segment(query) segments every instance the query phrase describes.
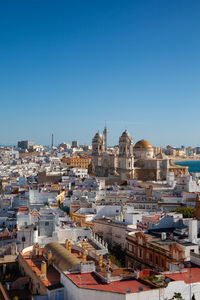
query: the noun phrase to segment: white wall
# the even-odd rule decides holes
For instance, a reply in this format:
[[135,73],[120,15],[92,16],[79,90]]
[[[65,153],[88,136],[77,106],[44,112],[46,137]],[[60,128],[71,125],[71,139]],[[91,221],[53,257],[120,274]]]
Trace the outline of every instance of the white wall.
[[30,217],[29,213],[25,214],[24,214],[20,212],[18,213],[17,214],[17,227],[19,228],[24,226],[31,225]]
[[114,206],[107,205],[105,206],[99,205],[101,206],[96,206],[97,213],[96,218],[101,218],[103,216],[107,217],[111,217],[117,215],[121,213],[121,206],[112,205]]
[[58,229],[60,230],[53,232],[53,237],[58,240],[59,243],[62,243],[66,241],[66,239],[73,240],[71,241],[75,241],[79,238],[78,237],[86,238],[84,237],[90,238],[91,232],[91,230],[82,228],[68,228],[64,229],[60,228]]
[[127,222],[129,224],[136,225],[138,220],[140,223],[142,220],[142,218],[143,214],[141,213],[126,213],[125,216],[125,222]]
[[[159,289],[156,289],[145,291],[140,292],[123,294],[123,293],[108,292],[104,291],[96,290],[89,289],[79,288],[72,282],[63,274],[61,274],[61,282],[65,287],[65,300],[81,300],[85,299],[90,300],[121,300],[158,300],[159,298]],[[130,288],[131,290],[131,286],[130,284]]]
[[190,300],[190,293],[192,298],[193,293],[195,295],[195,299],[200,299],[200,283],[197,283],[191,284],[191,290],[190,288],[190,284],[187,284],[183,281],[173,281],[168,284],[168,285],[164,290],[164,299],[168,299],[166,300],[172,299],[173,296],[175,292],[180,292],[184,300]]

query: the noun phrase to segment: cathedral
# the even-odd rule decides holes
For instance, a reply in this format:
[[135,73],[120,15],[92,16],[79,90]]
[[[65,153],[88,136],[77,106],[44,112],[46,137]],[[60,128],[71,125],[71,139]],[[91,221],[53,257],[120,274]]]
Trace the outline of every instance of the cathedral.
[[102,136],[98,131],[92,141],[92,162],[95,175],[101,177],[114,177],[118,176],[121,180],[136,179],[144,181],[151,180],[166,180],[168,172],[173,172],[175,177],[180,174],[188,174],[188,168],[186,167],[174,165],[172,161],[166,155],[162,153],[162,149],[158,147],[153,147],[147,140],[139,140],[133,147],[133,142],[132,138],[126,129],[119,138],[119,145],[115,147],[107,147],[107,128],[105,127]]
[[120,175],[121,179],[125,180],[129,178],[129,179],[134,177],[134,165],[133,146],[133,142],[131,137],[127,130],[124,131],[119,139],[119,147],[111,148],[107,148],[107,127],[104,128],[103,137],[98,131],[92,141],[92,161],[95,168],[95,175],[98,176],[104,177]]

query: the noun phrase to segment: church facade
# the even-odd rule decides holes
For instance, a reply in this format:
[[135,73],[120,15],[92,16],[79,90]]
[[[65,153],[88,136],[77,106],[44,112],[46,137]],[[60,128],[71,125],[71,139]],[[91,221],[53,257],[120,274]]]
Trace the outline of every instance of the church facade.
[[109,149],[107,147],[107,129],[106,126],[104,130],[103,137],[98,131],[92,141],[92,162],[94,166],[95,170],[95,175],[103,177],[114,176],[120,176],[124,180],[134,178],[134,166],[133,145],[133,141],[130,135],[127,130],[124,131],[119,139],[119,148]]
[[107,177],[118,176],[121,180],[136,179],[144,181],[151,180],[166,180],[168,172],[174,172],[175,177],[180,174],[188,174],[188,168],[186,167],[174,165],[172,161],[167,156],[163,154],[161,148],[154,148],[147,140],[139,140],[133,147],[133,142],[132,138],[126,129],[119,138],[119,143],[118,147],[110,148],[107,147],[107,128],[105,127],[102,136],[98,131],[95,135],[92,141],[92,162],[94,169],[94,175],[101,177]]

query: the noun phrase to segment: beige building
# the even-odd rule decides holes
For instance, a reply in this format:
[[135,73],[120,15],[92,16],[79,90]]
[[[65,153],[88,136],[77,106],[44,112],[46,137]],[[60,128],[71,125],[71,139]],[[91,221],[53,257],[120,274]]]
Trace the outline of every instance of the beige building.
[[112,220],[107,218],[104,218],[100,219],[95,219],[93,220],[94,226],[93,231],[105,241],[109,244],[108,245],[112,247],[116,245],[120,245],[123,250],[126,248],[126,239],[127,223],[114,220]]
[[71,167],[75,167],[79,168],[88,169],[89,164],[90,166],[91,161],[91,157],[87,155],[75,155],[77,156],[72,156],[68,158],[63,158],[61,161]]
[[173,172],[175,177],[181,174],[188,174],[188,167],[175,165],[169,157],[162,153],[162,148],[158,147],[154,147],[147,141],[143,139],[139,141],[133,146],[133,140],[127,130],[123,132],[119,140],[119,147],[111,150],[107,148],[107,130],[105,127],[103,137],[98,131],[92,141],[92,161],[96,176],[107,177],[118,176],[122,180],[132,179],[133,178],[144,181],[153,181],[166,180],[168,172]]

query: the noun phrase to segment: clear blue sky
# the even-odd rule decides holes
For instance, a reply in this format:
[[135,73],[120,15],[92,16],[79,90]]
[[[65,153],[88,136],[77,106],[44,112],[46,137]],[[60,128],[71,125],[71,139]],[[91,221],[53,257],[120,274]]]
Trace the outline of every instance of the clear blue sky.
[[155,145],[200,145],[200,1],[170,0],[62,0],[55,1],[47,0],[10,0],[0,2],[0,144],[12,144],[22,139],[30,139],[42,144],[50,144],[53,131],[56,143],[78,139],[80,143],[89,143],[97,130],[102,130],[106,119],[109,132],[109,144],[117,144],[119,136],[125,128],[129,130],[135,142],[143,137]]

